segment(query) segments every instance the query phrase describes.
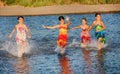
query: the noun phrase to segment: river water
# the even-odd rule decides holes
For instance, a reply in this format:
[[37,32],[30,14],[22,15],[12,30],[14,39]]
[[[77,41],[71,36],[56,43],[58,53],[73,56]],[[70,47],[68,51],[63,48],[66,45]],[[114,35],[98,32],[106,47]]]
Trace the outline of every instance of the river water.
[[[15,34],[12,39],[8,39],[8,36],[14,26],[17,22],[17,17],[15,16],[11,16],[7,17],[3,16],[0,17],[0,74],[120,74],[120,38],[120,13],[109,13],[107,14],[102,14],[101,17],[106,27],[106,32],[105,30],[106,36],[106,42],[107,46],[101,51],[93,50],[89,50],[79,48],[81,47],[75,46],[69,46],[69,44],[71,44],[73,39],[76,39],[76,42],[80,42],[80,34],[81,30],[80,29],[72,30],[68,30],[68,38],[66,50],[66,54],[65,56],[61,56],[57,54],[54,50],[56,47],[56,41],[58,33],[58,30],[56,29],[51,30],[42,28],[41,26],[44,25],[54,25],[59,23],[58,18],[61,15],[57,15],[37,16],[24,16],[24,23],[29,27],[31,34],[31,38],[27,40],[28,44],[27,43],[28,47],[25,51],[26,51],[23,58],[20,58],[16,57],[17,51],[17,49],[16,44],[14,40]],[[81,18],[85,17],[87,20],[87,24],[91,24],[94,19],[94,14],[73,14],[69,15],[63,15],[64,17],[68,16],[70,19],[71,23],[69,27],[70,28],[71,28],[80,24],[81,22]],[[96,39],[94,33],[94,29],[90,30],[91,40],[94,42],[93,45],[96,44]]]

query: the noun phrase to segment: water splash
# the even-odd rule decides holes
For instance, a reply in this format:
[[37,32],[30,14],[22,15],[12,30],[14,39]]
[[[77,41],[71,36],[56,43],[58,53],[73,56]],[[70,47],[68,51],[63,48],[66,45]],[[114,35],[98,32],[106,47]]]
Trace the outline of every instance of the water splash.
[[67,46],[72,47],[72,46],[79,47],[80,46],[80,42],[77,42],[75,38],[74,40],[73,38],[72,43],[71,43]]
[[57,46],[54,51],[58,53],[59,53],[61,48]]
[[67,48],[62,48],[58,46],[57,46],[54,51],[58,53],[65,53],[66,49]]
[[[3,44],[2,42],[2,48],[1,49],[6,51],[12,55],[18,57],[19,47],[14,40],[5,40]],[[31,50],[31,46],[29,42],[27,40],[26,46],[24,50],[25,55],[26,54],[29,54]]]
[[[87,46],[93,48],[97,48],[97,40],[91,40],[90,44]],[[107,43],[103,45],[103,48],[105,48],[109,45]]]
[[[90,44],[88,44],[88,49],[91,48],[95,50],[97,50],[97,40],[91,40]],[[67,46],[72,47],[82,47],[80,43],[81,42],[79,42],[75,39],[71,40],[73,41]],[[108,43],[104,44],[103,48],[105,48],[109,45],[107,44]]]

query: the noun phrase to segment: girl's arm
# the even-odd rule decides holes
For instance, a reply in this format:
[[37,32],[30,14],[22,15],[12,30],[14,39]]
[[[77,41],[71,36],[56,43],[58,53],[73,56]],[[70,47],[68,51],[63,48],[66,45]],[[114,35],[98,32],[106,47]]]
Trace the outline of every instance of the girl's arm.
[[71,28],[73,30],[79,28],[81,28],[80,24],[79,26],[78,26]]
[[69,17],[66,17],[67,24],[66,22],[67,26],[71,25],[70,24],[70,22]]
[[44,28],[51,29],[58,28],[59,26],[60,25],[48,26],[43,25],[42,27]]
[[103,28],[101,29],[105,30],[106,28],[103,22],[101,22],[101,24]]
[[96,21],[92,22],[92,24],[90,25],[88,30],[90,31],[92,28],[93,26],[94,28],[95,22]]
[[25,29],[27,33],[28,37],[29,39],[30,37],[30,32],[27,26],[25,24]]
[[15,25],[12,31],[9,35],[8,37],[11,38],[15,31],[16,31],[16,27]]

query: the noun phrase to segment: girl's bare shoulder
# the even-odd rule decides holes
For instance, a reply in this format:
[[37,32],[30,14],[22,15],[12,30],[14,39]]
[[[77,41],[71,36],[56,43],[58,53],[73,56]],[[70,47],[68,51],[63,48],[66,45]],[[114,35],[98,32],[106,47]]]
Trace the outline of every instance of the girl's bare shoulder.
[[89,27],[88,23],[86,26]]
[[17,23],[14,27],[16,27],[14,28],[18,27],[18,25]]
[[94,26],[97,22],[95,19],[93,22]]
[[25,24],[23,24],[23,27],[26,28],[28,26]]
[[101,19],[100,23],[104,23]]

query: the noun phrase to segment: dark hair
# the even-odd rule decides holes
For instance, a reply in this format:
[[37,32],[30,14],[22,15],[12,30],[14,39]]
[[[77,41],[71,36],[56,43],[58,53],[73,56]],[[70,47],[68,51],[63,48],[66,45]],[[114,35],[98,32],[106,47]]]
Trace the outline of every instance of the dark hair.
[[81,19],[87,21],[86,18],[83,18]]
[[64,21],[64,17],[63,16],[59,16],[58,20],[61,21],[63,19]]
[[100,13],[96,13],[95,16],[96,18],[97,16],[98,15],[102,15]]
[[19,16],[18,15],[17,20],[19,20],[19,18],[25,19],[24,18],[23,16]]

